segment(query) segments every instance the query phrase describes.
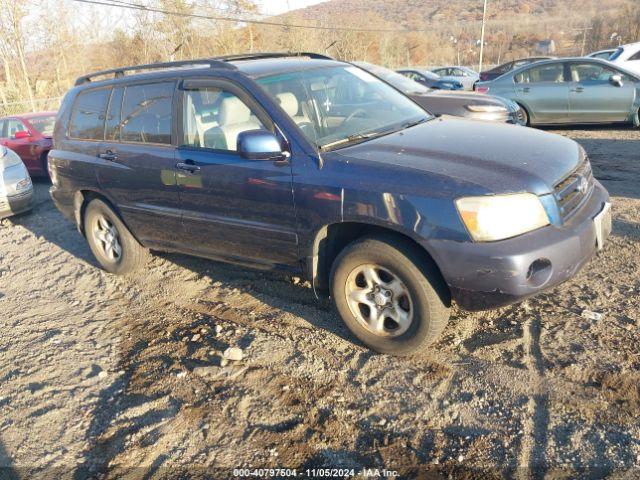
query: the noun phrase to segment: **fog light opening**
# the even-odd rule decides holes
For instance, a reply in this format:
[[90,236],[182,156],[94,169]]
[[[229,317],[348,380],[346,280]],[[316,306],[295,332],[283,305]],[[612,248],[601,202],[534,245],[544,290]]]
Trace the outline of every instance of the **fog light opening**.
[[550,278],[552,273],[552,265],[550,260],[544,258],[540,258],[531,263],[528,269],[526,277],[527,280],[531,285],[536,287],[544,285]]

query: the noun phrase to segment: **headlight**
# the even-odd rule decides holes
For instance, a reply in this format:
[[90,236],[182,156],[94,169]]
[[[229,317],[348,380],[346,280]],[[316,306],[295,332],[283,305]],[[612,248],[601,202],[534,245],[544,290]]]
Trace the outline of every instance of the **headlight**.
[[467,109],[473,112],[492,113],[505,113],[509,110],[506,107],[498,105],[466,105]]
[[528,193],[461,198],[456,200],[456,207],[466,227],[474,241],[494,241],[513,237],[540,228],[549,224],[549,218],[542,204],[536,195]]

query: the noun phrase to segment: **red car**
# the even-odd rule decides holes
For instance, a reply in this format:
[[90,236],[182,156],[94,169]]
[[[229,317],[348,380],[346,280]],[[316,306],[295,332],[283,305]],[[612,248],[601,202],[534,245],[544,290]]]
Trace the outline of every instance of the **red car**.
[[52,138],[55,121],[56,112],[41,112],[5,117],[0,119],[0,144],[8,147],[19,155],[32,176],[48,176],[47,165],[47,156],[52,147]]

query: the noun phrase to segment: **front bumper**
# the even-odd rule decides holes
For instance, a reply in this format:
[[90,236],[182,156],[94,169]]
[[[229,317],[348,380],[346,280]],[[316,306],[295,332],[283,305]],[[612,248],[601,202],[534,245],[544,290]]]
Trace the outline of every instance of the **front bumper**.
[[584,264],[588,262],[596,252],[596,228],[592,219],[601,212],[610,197],[600,182],[596,182],[588,202],[562,227],[550,226],[507,240],[483,243],[465,243],[446,241],[431,241],[430,247],[455,300],[463,308],[469,310],[484,310],[512,304],[562,283],[576,274]]
[[0,197],[0,219],[6,218],[30,210],[32,206],[33,193],[33,189],[30,189],[22,193],[5,197]]

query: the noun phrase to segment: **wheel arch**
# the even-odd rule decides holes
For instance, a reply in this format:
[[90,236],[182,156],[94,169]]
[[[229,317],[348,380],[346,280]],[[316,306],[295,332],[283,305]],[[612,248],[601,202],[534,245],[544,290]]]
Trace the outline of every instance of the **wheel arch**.
[[118,217],[133,236],[140,243],[137,237],[125,220],[114,202],[101,192],[93,189],[83,189],[76,191],[74,197],[74,214],[78,230],[82,235],[86,235],[84,228],[84,216],[88,205],[93,199],[98,199],[106,203]]
[[[329,291],[329,279],[332,266],[341,251],[352,242],[364,237],[394,238],[401,241],[418,254],[425,262],[433,268],[442,281],[443,285],[447,285],[441,271],[432,254],[409,234],[398,229],[387,226],[350,221],[333,223],[323,226],[315,235],[310,256],[307,261],[307,270],[309,279],[317,295],[327,296]],[[451,295],[447,290],[447,302],[451,302]]]

